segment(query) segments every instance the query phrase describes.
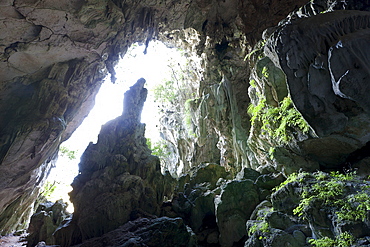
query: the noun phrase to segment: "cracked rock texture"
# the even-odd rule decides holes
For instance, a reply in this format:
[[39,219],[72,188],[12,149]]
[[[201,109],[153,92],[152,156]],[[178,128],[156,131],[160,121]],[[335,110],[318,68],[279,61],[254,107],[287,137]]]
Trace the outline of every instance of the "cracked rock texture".
[[[242,61],[246,45],[251,44],[257,39],[264,28],[275,25],[297,6],[306,1],[274,1],[260,3],[256,1],[163,1],[75,0],[71,1],[59,0],[1,0],[0,5],[0,161],[0,233],[5,234],[19,228],[23,228],[39,191],[55,159],[60,142],[66,140],[86,116],[94,103],[94,98],[108,70],[114,80],[114,66],[121,55],[124,55],[130,45],[135,42],[145,43],[162,35],[168,35],[171,31],[193,28],[200,34],[203,43],[195,50],[210,55],[205,63],[210,75],[212,66],[218,70],[221,66],[225,48],[234,49],[226,43],[240,43],[244,48],[237,48],[238,59],[233,62]],[[245,80],[235,76],[229,78],[231,91],[240,93],[235,100],[242,99],[246,89]],[[228,137],[231,146],[244,147],[243,140]],[[237,115],[244,113],[244,103],[233,107]],[[218,75],[215,81],[210,76],[207,84],[221,81],[222,76]],[[217,43],[223,52],[220,57],[214,50]],[[221,71],[230,71],[231,64],[226,63]],[[240,66],[240,71],[246,70]],[[227,136],[231,133],[228,129]],[[244,71],[241,75],[247,75]]]
[[147,91],[144,87],[145,80],[141,79],[125,93],[124,102],[124,109],[122,115],[104,125],[100,133],[96,144],[90,144],[82,156],[79,166],[79,174],[74,180],[72,184],[73,189],[70,195],[75,210],[72,219],[55,233],[56,243],[62,246],[69,246],[94,237],[99,237],[103,234],[115,229],[131,220],[141,217],[152,217],[159,216],[159,208],[164,199],[164,196],[171,197],[171,191],[174,186],[173,180],[169,175],[165,176],[161,174],[159,159],[155,156],[150,155],[150,151],[146,145],[146,140],[144,136],[145,124],[140,123],[142,108],[146,99]]
[[[88,113],[94,103],[94,98],[108,71],[115,80],[114,65],[134,42],[146,44],[154,38],[170,46],[180,46],[198,56],[201,74],[196,76],[196,97],[192,100],[190,114],[196,137],[176,147],[184,163],[184,175],[175,182],[170,176],[161,174],[159,159],[151,155],[144,137],[145,126],[140,123],[140,113],[146,97],[143,78],[139,80],[126,95],[123,115],[103,126],[98,143],[89,145],[81,160],[80,173],[73,182],[73,190],[70,195],[76,210],[71,220],[65,220],[54,234],[54,242],[62,245],[100,246],[107,241],[113,246],[157,246],[170,239],[173,246],[282,246],[288,244],[299,247],[307,245],[308,238],[318,238],[312,231],[318,231],[317,223],[329,229],[332,222],[320,214],[320,207],[313,207],[314,216],[325,221],[312,224],[313,230],[290,215],[291,209],[280,208],[275,197],[279,195],[296,205],[300,191],[292,182],[274,195],[272,189],[284,180],[284,176],[299,170],[313,171],[317,170],[358,171],[363,179],[369,176],[370,102],[367,96],[368,84],[370,4],[365,1],[263,1],[248,0],[166,1],[153,0],[135,1],[104,0],[72,1],[2,0],[0,6],[0,235],[25,228],[40,188],[55,161],[60,143],[68,138]],[[263,97],[269,106],[277,108],[286,96],[291,97],[295,109],[307,122],[310,128],[307,133],[288,125],[289,143],[281,143],[261,130],[261,125],[251,125],[247,109],[249,102],[256,104]],[[271,227],[270,236],[257,227],[254,233],[246,230],[254,229],[249,220],[267,222]],[[356,227],[357,244],[367,243],[368,231],[361,232],[361,227]],[[167,122],[173,138],[181,135]],[[333,237],[344,227],[336,225]],[[117,227],[122,237],[115,238]],[[271,202],[277,210],[271,210]]]

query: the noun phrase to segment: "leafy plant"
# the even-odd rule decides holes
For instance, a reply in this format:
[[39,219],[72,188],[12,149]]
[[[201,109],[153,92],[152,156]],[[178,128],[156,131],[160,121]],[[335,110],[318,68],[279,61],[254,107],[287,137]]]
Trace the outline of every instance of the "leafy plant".
[[40,195],[44,197],[48,200],[50,200],[51,196],[54,192],[57,186],[57,182],[56,181],[50,182],[51,181],[46,181],[46,182],[43,187],[40,193]]
[[158,156],[161,159],[165,158],[169,153],[168,151],[168,147],[167,143],[163,140],[161,140],[157,142],[152,143],[151,139],[149,138],[147,138],[147,144],[148,148],[152,150],[152,155]]
[[156,101],[163,103],[172,103],[178,96],[178,89],[176,89],[173,81],[168,80],[163,83],[156,85],[157,86],[153,89],[154,95],[155,102]]
[[317,247],[347,247],[351,246],[354,242],[354,238],[351,234],[347,232],[344,232],[339,235],[334,238],[336,239],[332,239],[328,237],[326,237],[318,239],[310,239],[309,242],[312,246]]
[[292,101],[290,97],[286,97],[279,103],[279,107],[274,107],[267,104],[265,98],[259,95],[259,102],[256,106],[251,103],[248,108],[248,112],[251,116],[251,121],[252,125],[256,125],[257,121],[262,124],[261,129],[263,132],[276,139],[282,144],[286,144],[292,139],[291,130],[298,129],[303,133],[308,133],[309,129],[309,126],[298,111],[294,107]]
[[252,81],[251,79],[249,83],[251,87],[256,88],[257,86],[256,87],[256,82],[253,78]]
[[301,172],[299,173],[293,173],[288,176],[286,180],[276,187],[272,189],[274,190],[272,191],[277,191],[284,187],[286,185],[292,182],[299,181],[297,182],[302,182],[307,175],[308,177],[309,173],[307,172]]
[[314,201],[318,201],[321,204],[328,206],[335,207],[338,205],[343,206],[344,201],[342,199],[344,193],[345,187],[344,176],[337,174],[324,176],[326,175],[322,172],[318,172],[313,174],[316,181],[303,188],[302,187],[303,191],[301,195],[301,200],[299,204],[292,212],[300,217],[304,216],[311,205]]
[[304,216],[309,208],[310,208],[313,202],[316,202],[327,207],[332,207],[335,211],[335,213],[340,221],[346,220],[350,221],[365,220],[370,209],[370,196],[364,192],[357,192],[366,190],[366,185],[361,185],[361,189],[346,196],[345,192],[350,190],[348,182],[357,180],[357,177],[353,173],[345,174],[341,174],[338,172],[333,172],[329,174],[322,172],[313,173],[315,181],[311,182],[302,188],[301,200],[298,206],[292,212],[300,217]]
[[340,201],[341,206],[339,211],[336,213],[338,217],[339,220],[355,221],[362,220],[360,221],[365,221],[368,213],[370,209],[370,196],[366,193],[362,192],[354,195],[351,195]]
[[62,157],[66,157],[71,160],[72,160],[76,159],[76,155],[77,151],[75,151],[71,150],[64,146],[60,146],[59,150],[60,154]]
[[248,232],[249,236],[250,236],[257,232],[262,233],[268,233],[270,232],[270,228],[268,222],[264,221],[260,222],[256,222],[253,226],[251,226]]

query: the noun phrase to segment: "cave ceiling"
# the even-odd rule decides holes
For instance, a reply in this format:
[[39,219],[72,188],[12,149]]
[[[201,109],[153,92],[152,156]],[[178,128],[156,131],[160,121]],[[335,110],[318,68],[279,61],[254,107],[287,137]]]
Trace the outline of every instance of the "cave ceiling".
[[[240,70],[240,76],[230,77],[231,84],[236,92],[235,101],[244,103],[238,105],[235,111],[245,115],[245,103],[250,102],[247,98],[248,79],[249,74],[244,57],[262,36],[262,32],[267,28],[275,26],[291,12],[309,1],[303,0],[204,0],[188,1],[147,0],[143,1],[137,0],[126,1],[112,0],[57,0],[0,0],[0,172],[0,216],[0,229],[7,232],[11,230],[28,215],[17,215],[17,220],[11,217],[15,209],[21,206],[25,213],[31,206],[55,159],[59,144],[70,136],[88,114],[94,103],[94,98],[106,76],[110,74],[114,82],[115,75],[114,67],[130,46],[136,42],[147,44],[151,40],[160,40],[170,46],[179,45],[187,49],[192,49],[209,60],[206,66],[212,67],[213,63],[230,65],[223,59],[228,47],[235,49],[240,63],[234,66]],[[181,40],[181,34],[174,34],[190,28],[195,30],[200,39],[196,45]],[[343,57],[343,51],[332,50],[330,56],[334,59]],[[337,91],[353,98],[356,93],[344,88]],[[345,72],[331,70],[332,77],[338,78]],[[362,96],[358,99],[367,110],[369,103]],[[349,36],[346,42],[352,43]],[[240,123],[244,128],[247,123]],[[309,111],[306,117],[310,118]]]

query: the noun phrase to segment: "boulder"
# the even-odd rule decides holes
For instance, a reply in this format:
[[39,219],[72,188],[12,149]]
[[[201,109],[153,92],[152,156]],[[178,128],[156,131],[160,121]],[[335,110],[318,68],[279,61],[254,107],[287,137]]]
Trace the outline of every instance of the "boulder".
[[258,188],[252,180],[244,180],[240,181],[232,181],[223,186],[221,193],[218,197],[215,198],[216,217],[217,223],[220,233],[219,241],[221,245],[226,247],[231,246],[236,242],[238,242],[247,235],[245,228],[245,224],[250,217],[253,211],[260,201],[259,197]]
[[81,244],[73,246],[76,247],[104,247],[108,246],[113,247],[123,247],[156,246],[171,247],[175,246],[182,247],[191,247],[195,246],[194,235],[191,230],[183,222],[182,218],[172,218],[163,217],[154,219],[141,218],[127,223],[113,231],[109,232],[98,238],[94,238],[86,241]]
[[28,229],[27,243],[27,247],[32,247],[36,245],[42,241],[47,245],[51,245],[55,244],[55,240],[53,234],[63,221],[72,216],[66,212],[67,204],[62,201],[63,200],[59,200],[54,203],[50,202],[41,203],[38,207],[36,211],[31,217],[30,223]]

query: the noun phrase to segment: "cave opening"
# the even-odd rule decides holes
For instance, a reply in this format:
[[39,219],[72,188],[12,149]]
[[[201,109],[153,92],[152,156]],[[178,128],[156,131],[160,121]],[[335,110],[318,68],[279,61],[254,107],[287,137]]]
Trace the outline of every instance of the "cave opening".
[[[68,211],[73,212],[73,206],[70,202],[68,192],[72,190],[71,184],[73,180],[78,174],[78,166],[81,156],[90,142],[96,143],[102,125],[122,114],[124,93],[140,78],[145,78],[146,82],[145,86],[148,90],[148,96],[141,115],[141,122],[146,124],[146,128],[145,135],[149,148],[153,150],[153,154],[162,158],[164,154],[163,148],[168,146],[164,142],[164,137],[163,132],[160,136],[160,119],[166,113],[174,111],[173,104],[181,89],[180,84],[184,83],[186,75],[183,74],[183,69],[187,66],[189,62],[182,49],[168,46],[159,41],[151,41],[147,46],[137,43],[132,44],[125,55],[120,60],[115,68],[117,82],[112,83],[109,74],[105,79],[95,99],[95,105],[79,127],[68,140],[62,143],[59,152],[58,160],[51,171],[43,190],[44,195],[51,201],[55,201],[61,199],[65,202],[68,202]],[[163,165],[162,172],[168,169]]]

